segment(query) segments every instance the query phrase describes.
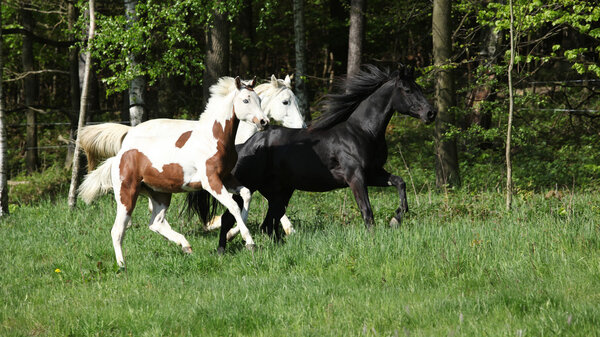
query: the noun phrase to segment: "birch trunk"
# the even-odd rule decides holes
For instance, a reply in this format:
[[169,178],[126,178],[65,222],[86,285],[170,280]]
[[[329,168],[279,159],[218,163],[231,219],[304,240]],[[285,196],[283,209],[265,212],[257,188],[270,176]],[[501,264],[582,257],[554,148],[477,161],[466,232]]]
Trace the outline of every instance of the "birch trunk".
[[[94,36],[95,28],[95,15],[94,6],[95,8],[94,0],[89,0],[89,24],[88,43],[87,50],[85,54],[85,69],[81,95],[80,108],[78,124],[78,133],[83,128],[85,121],[87,110],[88,89],[89,85],[91,62],[91,55],[90,48],[92,40]],[[70,208],[74,209],[76,205],[76,200],[78,184],[78,180],[80,167],[80,160],[81,156],[79,155],[80,147],[79,137],[77,138],[75,148],[73,159],[73,165],[70,189],[69,190],[68,203]]]
[[[139,124],[144,120],[145,104],[144,95],[146,87],[146,81],[144,76],[137,76],[130,82],[129,91],[129,107],[130,123],[132,127]],[[126,16],[127,20],[130,25],[138,20],[136,12],[136,6],[138,2],[137,0],[124,0]],[[131,53],[128,56],[131,68],[136,68],[139,63],[138,62],[135,55]]]
[[512,124],[514,104],[512,82],[512,72],[513,68],[515,51],[514,46],[514,40],[513,7],[512,0],[509,0],[510,16],[510,62],[508,66],[508,79],[509,101],[508,123],[507,127],[506,150],[505,154],[506,158],[507,175],[506,190],[506,209],[510,211],[512,204],[512,176],[511,147],[511,142]]

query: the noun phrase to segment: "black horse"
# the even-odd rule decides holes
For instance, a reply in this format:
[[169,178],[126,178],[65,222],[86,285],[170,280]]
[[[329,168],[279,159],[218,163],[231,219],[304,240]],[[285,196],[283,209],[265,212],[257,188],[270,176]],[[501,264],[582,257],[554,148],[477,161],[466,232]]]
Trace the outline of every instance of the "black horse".
[[[367,186],[395,186],[399,192],[400,204],[392,221],[400,223],[402,216],[408,209],[406,197],[405,182],[399,177],[391,174],[383,168],[388,154],[385,138],[385,131],[394,111],[420,119],[428,124],[435,119],[436,113],[414,80],[413,72],[405,67],[393,72],[383,71],[372,65],[366,65],[358,74],[345,80],[342,85],[342,93],[327,96],[326,112],[307,129],[293,129],[274,127],[256,134],[245,143],[237,146],[238,160],[233,172],[241,184],[253,192],[258,190],[268,201],[268,211],[261,228],[271,236],[275,228],[276,237],[280,237],[279,222],[294,191],[299,190],[321,192],[346,187],[351,188],[368,230],[374,222],[373,214],[369,200]],[[226,244],[227,233],[235,223],[232,215],[226,213],[222,216],[219,251],[223,250]],[[190,209],[198,208],[198,195],[188,194],[188,205]]]

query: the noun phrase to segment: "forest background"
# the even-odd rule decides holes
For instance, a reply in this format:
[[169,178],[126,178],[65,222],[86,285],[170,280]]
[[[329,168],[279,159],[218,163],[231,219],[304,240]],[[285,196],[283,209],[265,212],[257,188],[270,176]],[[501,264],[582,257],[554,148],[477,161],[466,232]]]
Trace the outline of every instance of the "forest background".
[[[126,123],[155,118],[196,119],[202,111],[207,89],[219,76],[231,75],[265,80],[274,74],[280,78],[292,73],[300,101],[308,103],[305,112],[308,119],[320,116],[322,100],[355,60],[395,69],[401,63],[418,69],[419,81],[432,101],[439,101],[439,91],[434,90],[437,73],[450,74],[451,105],[441,113],[437,127],[406,118],[394,118],[388,129],[391,171],[409,176],[413,191],[433,186],[502,192],[506,184],[505,149],[508,115],[507,75],[510,57],[510,12],[509,1],[463,0],[446,2],[451,9],[449,22],[442,24],[451,43],[445,51],[448,56],[443,63],[434,63],[435,6],[444,1],[379,1],[301,0],[288,1],[218,0],[145,1],[100,1],[96,6],[96,34],[90,47],[93,61],[86,123],[121,121]],[[598,188],[600,181],[600,65],[600,10],[593,1],[552,0],[544,1],[514,1],[515,64],[512,72],[515,98],[512,140],[513,182],[517,194],[549,190]],[[68,185],[77,125],[87,32],[87,1],[13,1],[0,1],[2,11],[3,115],[6,132],[7,165],[4,171],[11,182],[9,198],[14,207],[53,193],[62,193]],[[441,179],[439,159],[448,153],[440,153],[439,143],[448,143],[456,150],[449,154],[454,163],[452,180]],[[353,37],[351,32],[353,8],[364,23]],[[357,35],[361,45],[357,52],[348,45]]]

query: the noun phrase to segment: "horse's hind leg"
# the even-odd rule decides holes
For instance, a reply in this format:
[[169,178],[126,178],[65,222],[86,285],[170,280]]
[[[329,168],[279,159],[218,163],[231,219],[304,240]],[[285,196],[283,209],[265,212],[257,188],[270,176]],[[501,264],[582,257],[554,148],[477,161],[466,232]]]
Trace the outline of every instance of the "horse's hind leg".
[[291,197],[294,192],[283,191],[279,191],[270,193],[266,193],[265,197],[267,198],[269,207],[268,208],[267,214],[261,226],[262,230],[267,232],[268,236],[273,236],[273,231],[275,231],[275,239],[280,241],[281,237],[281,233],[279,225],[280,224],[280,220],[285,213],[286,208]]
[[295,229],[294,229],[290,220],[285,213],[281,218],[280,221],[283,229],[286,234],[287,235],[291,235],[289,234],[295,233]]
[[190,244],[183,235],[173,230],[165,218],[171,199],[171,194],[167,193],[151,192],[149,198],[152,204],[152,214],[149,225],[150,230],[160,234],[169,240],[181,246],[184,253],[191,253],[192,251]]
[[366,183],[361,172],[356,171],[353,176],[347,179],[349,187],[350,187],[354,195],[355,199],[363,217],[367,230],[370,230],[374,223],[374,219],[372,210],[368,194],[368,191]]
[[111,234],[115,256],[118,266],[125,269],[125,264],[122,246],[123,241],[127,225],[130,221],[132,217],[128,213],[124,205],[120,203],[117,203],[117,213],[114,224],[111,231]]

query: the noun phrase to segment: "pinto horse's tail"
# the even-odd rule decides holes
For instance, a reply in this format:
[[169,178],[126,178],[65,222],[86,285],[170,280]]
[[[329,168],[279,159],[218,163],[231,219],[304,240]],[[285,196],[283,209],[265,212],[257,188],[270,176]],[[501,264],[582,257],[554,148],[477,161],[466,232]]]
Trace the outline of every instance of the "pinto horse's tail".
[[112,164],[116,157],[111,157],[105,161],[96,169],[87,175],[78,190],[79,195],[87,204],[91,203],[94,199],[100,195],[105,194],[113,188],[112,183],[111,174]]
[[182,209],[182,213],[186,212],[189,216],[194,214],[198,215],[202,222],[206,224],[208,220],[213,218],[217,212],[219,204],[217,200],[208,192],[205,190],[191,192],[187,194],[184,208]]
[[94,170],[97,164],[103,160],[115,156],[120,149],[124,138],[131,128],[130,126],[114,123],[105,123],[101,124],[85,126],[78,135],[81,148],[84,150],[88,161],[88,172]]

